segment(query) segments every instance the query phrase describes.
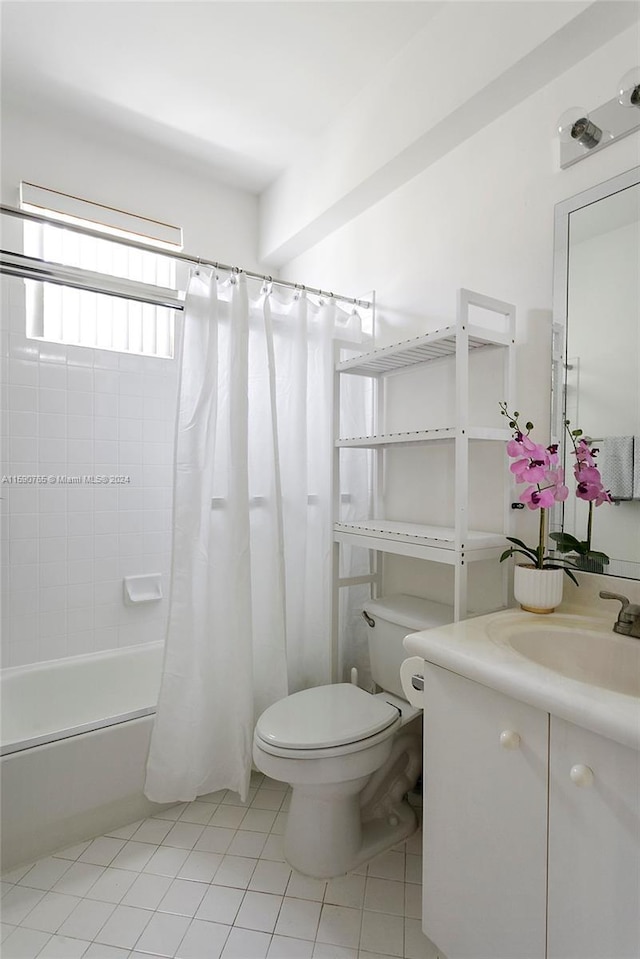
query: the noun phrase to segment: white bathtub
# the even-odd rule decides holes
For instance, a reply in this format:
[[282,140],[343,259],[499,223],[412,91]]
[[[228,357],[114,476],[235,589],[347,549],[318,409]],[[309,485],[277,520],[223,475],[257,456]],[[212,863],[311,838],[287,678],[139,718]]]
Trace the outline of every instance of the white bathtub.
[[2,809],[2,870],[40,857],[68,845],[148,815],[162,807],[149,802],[142,793],[146,759],[157,698],[162,664],[162,643],[154,643],[0,671],[2,695]]

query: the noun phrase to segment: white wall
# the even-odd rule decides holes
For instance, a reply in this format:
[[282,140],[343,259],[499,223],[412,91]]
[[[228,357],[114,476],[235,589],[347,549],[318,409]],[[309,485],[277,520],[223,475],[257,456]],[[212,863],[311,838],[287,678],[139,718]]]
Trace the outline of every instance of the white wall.
[[[25,338],[24,283],[3,276],[0,333],[2,400],[3,475],[49,476],[124,475],[131,481],[120,486],[59,485],[26,486],[2,484],[3,534],[2,662],[9,666],[163,639],[168,588],[172,486],[171,464],[177,371],[175,361],[39,342]],[[121,145],[89,139],[60,118],[46,118],[8,107],[2,113],[2,201],[16,206],[18,183],[23,179],[182,226],[186,252],[256,269],[256,199],[251,195],[199,177]],[[122,580],[125,575],[161,572],[165,600],[135,608],[123,605]]]
[[[517,406],[527,419],[533,420],[538,438],[547,439],[549,433],[550,361],[554,204],[637,164],[640,158],[638,133],[564,171],[559,168],[559,153],[554,131],[558,116],[573,104],[599,105],[614,96],[619,75],[637,61],[637,30],[634,26],[462,144],[322,242],[290,262],[282,272],[291,279],[355,295],[377,290],[379,343],[387,343],[450,323],[455,317],[457,289],[462,286],[514,303],[517,308]],[[388,586],[438,598],[450,578],[444,569],[433,567],[434,577],[427,582],[423,565],[398,559],[388,566]],[[404,512],[412,508],[416,520],[429,499],[428,483],[418,492],[415,481],[404,484],[404,492],[411,490],[412,505],[402,502]],[[537,530],[537,516],[518,514],[519,534],[534,540]],[[472,491],[471,512],[481,516],[484,500]],[[421,397],[426,411],[429,403],[428,392]]]

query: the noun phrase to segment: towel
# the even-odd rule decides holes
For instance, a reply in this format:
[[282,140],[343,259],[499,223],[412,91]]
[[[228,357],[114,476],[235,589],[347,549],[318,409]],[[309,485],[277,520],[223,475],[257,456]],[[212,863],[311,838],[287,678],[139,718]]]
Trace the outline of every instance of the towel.
[[640,436],[615,436],[602,439],[599,444],[600,454],[598,463],[604,488],[610,491],[613,500],[627,500],[640,499]]

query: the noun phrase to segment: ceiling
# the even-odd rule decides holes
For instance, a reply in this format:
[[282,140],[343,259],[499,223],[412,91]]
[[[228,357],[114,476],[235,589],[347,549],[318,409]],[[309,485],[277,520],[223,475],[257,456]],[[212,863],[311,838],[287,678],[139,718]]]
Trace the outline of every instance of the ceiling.
[[33,107],[80,126],[87,135],[98,128],[115,140],[134,137],[201,164],[214,178],[260,193],[400,52],[445,4],[431,0],[382,0],[378,2],[306,2],[270,2],[163,0],[110,2],[37,2],[4,0],[0,6],[2,99]]

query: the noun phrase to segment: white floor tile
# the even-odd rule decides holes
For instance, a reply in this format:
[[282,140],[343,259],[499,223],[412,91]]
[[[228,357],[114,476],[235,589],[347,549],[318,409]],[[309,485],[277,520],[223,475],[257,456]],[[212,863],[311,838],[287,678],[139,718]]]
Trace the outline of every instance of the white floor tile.
[[209,883],[211,882],[222,861],[222,854],[192,850],[178,872],[178,878],[180,878]]
[[384,955],[395,956],[403,956],[404,938],[404,920],[402,916],[394,916],[386,914],[364,911],[363,916],[360,946],[363,951],[378,952]]
[[4,942],[5,939],[13,932],[14,932],[17,926],[4,922],[0,922],[0,942]]
[[196,914],[196,918],[216,923],[233,924],[244,895],[244,891],[232,888],[211,886],[205,894]]
[[248,790],[246,801],[242,801],[239,794],[231,790],[226,791],[221,801],[222,804],[229,805],[241,806],[246,809],[248,808],[257,791],[255,787]]
[[172,883],[157,908],[159,912],[171,913],[190,918],[194,917],[209,886],[204,883],[181,879],[176,879]]
[[108,866],[120,850],[125,844],[125,840],[108,837],[102,837],[93,840],[82,854],[78,857],[78,861],[93,863],[97,865]]
[[327,882],[327,886],[324,898],[325,903],[362,909],[365,890],[365,876],[354,874],[348,874],[348,875],[331,879]]
[[54,857],[66,859],[75,860],[87,849],[90,844],[91,840],[87,840],[64,848],[64,849],[56,852]]
[[126,842],[122,849],[118,852],[111,863],[111,867],[138,872],[142,870],[157,850],[159,845],[152,843],[133,840]]
[[368,876],[395,880],[400,881],[404,881],[405,861],[405,853],[392,850],[378,856],[368,864]]
[[19,881],[18,884],[42,890],[50,890],[70,867],[71,863],[67,860],[59,858],[48,857],[37,862],[31,867]]
[[408,959],[445,959],[433,943],[423,934],[421,926],[421,920],[417,919],[405,919],[404,938],[405,943],[404,948],[404,956]]
[[283,840],[282,835],[278,835],[270,834],[268,837],[260,854],[260,858],[276,861],[284,861]]
[[275,933],[282,936],[289,936],[306,940],[315,940],[322,906],[320,902],[309,900],[289,898],[285,897],[282,904],[275,929]]
[[311,941],[274,935],[271,942],[267,955],[267,959],[308,959],[312,956],[314,943]]
[[142,952],[150,952],[162,956],[173,957],[191,922],[191,918],[167,913],[154,913],[136,944],[136,950]]
[[116,904],[120,902],[137,877],[135,872],[110,867],[105,870],[86,894],[86,898],[108,902]]
[[192,849],[200,837],[204,827],[201,825],[178,821],[172,828],[162,842],[163,845],[185,849]]
[[415,855],[406,855],[405,881],[409,883],[422,883],[422,857]]
[[181,815],[187,807],[189,803],[181,803],[168,807],[167,808],[156,813],[152,818],[157,819],[170,820],[175,822],[179,819]]
[[405,895],[405,883],[397,881],[372,877],[367,877],[364,904],[365,910],[374,911],[402,916],[404,915]]
[[271,832],[278,835],[284,835],[287,818],[287,813],[280,810],[276,815],[275,819],[271,828]]
[[238,928],[233,928],[230,933],[220,959],[265,959],[272,938],[269,934]]
[[205,826],[201,834],[196,843],[194,848],[198,850],[219,853],[225,853],[234,837],[234,830],[221,827]]
[[245,815],[246,809],[242,806],[220,804],[214,812],[208,825],[226,828],[237,829]]
[[188,855],[188,851],[183,849],[174,848],[167,846],[160,846],[143,868],[143,872],[175,878],[182,867]]
[[262,932],[273,933],[282,903],[282,897],[266,893],[254,892],[247,892],[243,900],[235,920],[234,926]]
[[93,942],[85,953],[83,959],[128,959],[129,955],[129,950],[111,946],[104,944]]
[[155,910],[165,895],[173,881],[170,877],[142,873],[137,876],[122,900],[122,904],[146,909]]
[[360,910],[353,909],[346,907],[323,904],[317,936],[318,941],[354,948],[358,947],[362,914]]
[[141,824],[142,820],[137,820],[137,821],[107,832],[106,835],[110,837],[126,840],[130,839],[135,833],[138,828]]
[[114,911],[116,906],[111,903],[82,899],[59,928],[58,932],[60,936],[78,938],[92,941]]
[[257,862],[248,887],[250,890],[276,894],[284,895],[291,873],[291,868],[285,863],[273,862],[266,860],[262,860]]
[[23,926],[45,932],[55,933],[79,903],[80,898],[53,892],[48,892],[43,897],[22,921]]
[[219,885],[247,889],[258,860],[251,858],[225,855],[212,881],[213,885]]
[[9,883],[18,883],[21,878],[32,868],[34,864],[30,863],[2,873],[2,880]]
[[176,952],[177,959],[219,959],[220,956],[231,930],[230,926],[197,919],[193,919]]
[[22,886],[15,886],[2,898],[2,913],[3,921],[10,924],[18,925],[45,895],[44,891],[32,889]]
[[137,842],[160,844],[172,828],[172,821],[156,819],[148,819],[141,823],[131,836],[126,837]]
[[261,787],[257,792],[251,803],[251,808],[265,809],[275,811],[279,811],[286,795],[286,789],[274,789]]
[[150,911],[128,906],[118,905],[115,909],[98,934],[95,938],[97,943],[123,948],[132,949],[154,914]]
[[215,810],[214,805],[210,803],[195,801],[190,803],[181,815],[179,821],[204,825],[208,824]]
[[7,938],[2,945],[2,955],[3,959],[34,959],[46,944],[50,937],[50,933],[38,931],[21,927],[17,927]]
[[241,823],[242,830],[247,830],[261,832],[270,832],[275,821],[277,813],[273,811],[268,810],[249,808],[245,813]]
[[358,959],[358,950],[333,944],[329,944],[320,942],[315,942],[313,955],[314,959]]
[[84,954],[91,943],[90,941],[77,938],[72,938],[59,935],[54,935],[49,940],[42,951],[38,953],[38,959],[41,957],[48,959],[80,959]]
[[255,832],[246,830],[238,829],[235,834],[227,850],[229,854],[255,858],[259,858],[263,852],[266,843],[269,837],[267,833]]
[[80,862],[71,862],[67,870],[53,887],[53,891],[78,896],[85,896],[105,870],[105,867],[99,866],[93,864]]
[[422,886],[417,884],[409,883],[404,884],[405,894],[405,906],[404,913],[405,917],[415,919],[421,919],[422,911]]
[[291,875],[286,892],[286,896],[297,898],[322,902],[325,894],[327,881],[308,877],[293,870]]

